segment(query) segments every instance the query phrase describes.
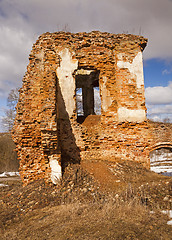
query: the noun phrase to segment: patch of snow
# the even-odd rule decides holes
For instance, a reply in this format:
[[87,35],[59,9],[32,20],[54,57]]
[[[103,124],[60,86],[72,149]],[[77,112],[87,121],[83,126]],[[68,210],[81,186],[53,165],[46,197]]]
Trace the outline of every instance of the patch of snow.
[[0,187],[4,187],[9,185],[4,184],[0,184]]
[[161,211],[163,214],[167,214],[169,217],[170,218],[171,218],[171,220],[170,220],[166,223],[169,225],[172,225],[172,214],[172,210],[163,210]]
[[0,177],[7,177],[6,174],[6,172],[5,172],[1,174],[0,173]]
[[171,220],[167,222],[168,225],[172,225],[172,220]]
[[19,173],[20,172],[5,172],[1,174],[0,173],[0,177],[9,177],[20,176]]
[[156,172],[156,173],[167,172],[172,172],[172,166],[155,166],[157,167],[153,166],[155,167],[150,167],[150,170]]
[[171,219],[172,217],[172,210],[163,210],[161,211],[163,214],[167,214]]
[[[168,226],[169,225],[172,225],[172,214],[172,210],[163,210],[161,211],[163,214],[167,214],[169,217],[170,219],[171,217],[171,220],[167,221]],[[155,213],[153,212],[155,211],[150,211],[151,214]]]

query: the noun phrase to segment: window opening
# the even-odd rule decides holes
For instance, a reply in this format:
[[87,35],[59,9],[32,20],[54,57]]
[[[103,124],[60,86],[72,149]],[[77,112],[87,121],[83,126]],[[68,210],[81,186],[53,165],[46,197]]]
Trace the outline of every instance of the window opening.
[[99,87],[94,87],[94,103],[95,103],[94,107],[94,111],[96,115],[101,115],[101,101]]
[[82,92],[82,88],[76,88],[76,103],[77,115],[79,116],[83,116],[84,115],[83,108],[83,103]]
[[156,149],[151,152],[150,153],[150,166],[151,170],[158,173],[162,173],[163,175],[167,175],[167,177],[169,172],[169,175],[172,171],[171,163],[172,161],[172,148],[166,147],[163,147]]
[[101,102],[99,90],[99,71],[95,70],[92,70],[78,69],[75,76],[76,84],[76,103],[77,119],[78,123],[82,123],[88,115],[100,115],[101,113]]

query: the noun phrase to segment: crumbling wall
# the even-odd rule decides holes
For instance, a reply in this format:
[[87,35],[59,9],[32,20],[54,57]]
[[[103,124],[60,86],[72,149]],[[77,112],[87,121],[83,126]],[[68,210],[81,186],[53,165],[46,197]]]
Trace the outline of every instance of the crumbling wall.
[[172,145],[172,125],[171,123],[155,122],[150,121],[148,122],[151,134],[151,136],[153,140],[153,145],[151,145],[151,149],[155,149],[160,145]]
[[[29,58],[30,62],[27,68],[27,72],[23,79],[23,85],[20,91],[20,97],[17,107],[17,114],[13,130],[13,138],[17,147],[18,156],[20,160],[20,174],[25,184],[35,179],[40,178],[50,179],[54,182],[60,177],[62,168],[69,162],[74,162],[101,160],[109,160],[113,161],[117,158],[140,161],[146,166],[149,167],[149,149],[154,140],[151,135],[150,128],[146,120],[146,112],[144,92],[142,53],[148,40],[140,36],[120,34],[119,35],[97,32],[70,34],[72,33],[56,32],[58,33],[46,33],[40,36],[38,40],[34,45]],[[76,103],[76,81],[78,74],[89,74],[92,72],[97,73],[101,100],[101,116],[89,115],[94,110],[87,111],[87,116],[82,124],[78,122]],[[86,105],[91,106],[91,102]]]

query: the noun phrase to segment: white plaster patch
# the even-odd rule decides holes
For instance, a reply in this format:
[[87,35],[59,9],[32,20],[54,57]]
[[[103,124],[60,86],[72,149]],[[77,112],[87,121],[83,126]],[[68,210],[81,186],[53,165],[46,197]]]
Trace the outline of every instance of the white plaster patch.
[[119,108],[118,109],[118,121],[121,122],[125,121],[134,122],[142,122],[146,120],[146,114],[145,110],[141,109],[135,109],[135,110],[124,108],[126,107],[121,107]]
[[105,112],[109,109],[107,108],[110,107],[113,101],[112,97],[110,96],[110,92],[106,87],[107,78],[105,77],[103,77],[103,84],[101,85],[100,86],[102,96],[102,100],[101,105],[104,112]]
[[51,181],[55,184],[57,184],[59,181],[62,175],[61,167],[58,162],[58,160],[57,160],[53,158],[54,159],[50,159],[51,175]]
[[58,67],[56,71],[59,82],[59,84],[63,98],[65,105],[67,113],[68,111],[69,117],[71,117],[75,108],[75,102],[74,98],[75,92],[75,80],[73,76],[72,75],[75,69],[76,70],[78,67],[78,62],[76,59],[72,59],[72,55],[67,48],[64,48],[59,54],[61,58],[60,67]]
[[117,66],[120,68],[128,68],[128,70],[129,70],[131,74],[135,75],[136,77],[137,88],[141,88],[144,84],[143,69],[143,63],[142,54],[143,53],[139,52],[138,53],[135,58],[134,58],[132,63],[124,61],[123,60],[122,53],[118,54],[118,57],[119,61],[117,62]]

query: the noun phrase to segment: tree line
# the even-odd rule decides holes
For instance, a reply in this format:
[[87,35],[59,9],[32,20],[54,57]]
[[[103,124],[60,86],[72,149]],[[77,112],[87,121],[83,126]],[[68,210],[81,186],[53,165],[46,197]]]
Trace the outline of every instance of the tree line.
[[6,132],[10,132],[12,129],[14,122],[16,114],[16,105],[18,101],[19,97],[19,88],[14,88],[16,89],[11,89],[11,90],[7,98],[7,109],[4,110],[4,116],[2,117],[1,124],[3,128]]

